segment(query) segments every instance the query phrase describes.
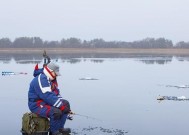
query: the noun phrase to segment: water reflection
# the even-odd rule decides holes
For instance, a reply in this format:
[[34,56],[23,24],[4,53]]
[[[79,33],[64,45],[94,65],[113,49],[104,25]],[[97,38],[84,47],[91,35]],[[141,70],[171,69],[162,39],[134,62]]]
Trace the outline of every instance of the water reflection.
[[81,59],[77,59],[75,58],[76,59],[70,58],[72,59],[63,59],[62,62],[67,62],[73,64],[81,62]]
[[179,61],[189,61],[189,56],[180,55],[182,56],[178,56],[175,58]]
[[[136,60],[145,64],[167,64],[171,62],[172,62],[173,58],[177,59],[179,61],[189,61],[189,56],[183,55],[184,56],[162,55],[144,55],[122,54],[97,54],[93,53],[89,54],[79,54],[75,53],[77,54],[49,54],[49,57],[53,60],[57,62],[67,62],[73,64],[74,64],[78,63],[82,61],[81,59],[83,59],[83,61],[85,61],[87,60],[83,58],[91,58],[90,61],[96,63],[102,63],[105,61],[102,59],[107,58],[132,58]],[[9,53],[11,54],[0,54],[0,62],[6,63],[10,63],[10,62],[12,59],[17,62],[16,63],[20,64],[39,63],[43,62],[43,58],[42,54],[15,54]]]
[[38,60],[32,59],[34,60],[17,60],[16,63],[21,64],[27,64],[31,63],[32,64],[41,63],[42,61],[43,60]]

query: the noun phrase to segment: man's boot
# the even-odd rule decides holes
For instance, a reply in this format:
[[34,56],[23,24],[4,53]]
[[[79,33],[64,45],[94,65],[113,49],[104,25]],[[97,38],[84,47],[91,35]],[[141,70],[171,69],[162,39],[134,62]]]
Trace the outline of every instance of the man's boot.
[[60,132],[64,135],[69,135],[71,133],[71,129],[69,128],[61,128],[60,130],[59,128],[59,132]]
[[58,131],[52,134],[51,132],[52,135],[62,135],[64,134]]

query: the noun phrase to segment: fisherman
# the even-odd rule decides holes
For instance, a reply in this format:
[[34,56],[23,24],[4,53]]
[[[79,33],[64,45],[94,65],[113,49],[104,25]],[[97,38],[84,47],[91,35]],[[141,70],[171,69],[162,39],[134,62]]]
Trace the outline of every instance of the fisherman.
[[[58,85],[56,77],[55,79],[51,81],[51,90],[57,95],[61,94],[60,93],[60,90],[59,92]],[[39,68],[38,63],[36,65],[33,72],[33,76],[35,77],[42,73],[43,73],[44,67],[48,65],[46,64],[51,63],[49,62],[47,63],[45,63],[43,64],[43,68]]]
[[68,114],[71,113],[70,106],[69,102],[61,97],[59,90],[53,81],[56,81],[56,77],[60,75],[59,71],[59,67],[56,63],[51,62],[45,66],[44,65],[43,72],[38,75],[31,81],[29,90],[28,95],[28,105],[31,112],[43,117],[48,117],[50,120],[50,130],[52,134],[53,135],[61,135],[70,133],[72,131],[68,128],[64,128],[64,127]]

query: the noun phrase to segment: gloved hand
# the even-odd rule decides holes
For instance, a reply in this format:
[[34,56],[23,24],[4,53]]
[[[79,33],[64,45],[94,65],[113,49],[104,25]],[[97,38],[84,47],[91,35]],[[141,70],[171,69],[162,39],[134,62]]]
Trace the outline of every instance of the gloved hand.
[[62,106],[60,109],[60,111],[61,109],[64,114],[67,114],[72,111],[70,109],[69,107],[65,105],[66,106]]
[[62,101],[63,105],[60,109],[62,110],[64,114],[67,114],[71,112],[70,105],[68,101],[63,99]]
[[72,120],[73,120],[73,116],[69,115],[68,114],[67,119]]
[[68,107],[70,110],[70,104],[67,100],[63,99],[62,101],[63,105]]
[[53,110],[53,111],[54,120],[58,120],[61,119],[62,115],[62,111],[59,109],[54,107]]

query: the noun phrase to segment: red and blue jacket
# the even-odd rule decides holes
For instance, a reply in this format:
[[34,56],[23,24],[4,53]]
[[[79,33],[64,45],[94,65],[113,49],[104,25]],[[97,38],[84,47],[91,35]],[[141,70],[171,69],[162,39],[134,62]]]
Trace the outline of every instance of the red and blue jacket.
[[[59,89],[57,87],[57,81],[55,80],[51,82],[47,76],[42,72],[43,73],[37,72],[40,73],[40,74],[35,77],[30,84],[30,87],[28,93],[28,104],[29,108],[32,112],[36,110],[37,108],[41,107],[45,107],[49,108],[47,110],[48,112],[51,108],[52,107],[56,107],[62,109],[60,110],[64,110],[65,107],[62,102],[62,98],[59,93]],[[47,111],[47,115],[48,117],[48,113]]]
[[[55,79],[49,83],[51,83],[51,88],[53,92],[57,95],[61,96],[59,95],[60,93],[60,92],[58,88],[58,84],[56,79]],[[35,77],[42,73],[43,73],[43,69],[45,68],[39,68],[37,63],[36,65],[33,72],[33,76]]]
[[39,75],[41,73],[43,73],[43,68],[39,68],[37,63],[36,65],[33,72],[33,76],[35,77]]

